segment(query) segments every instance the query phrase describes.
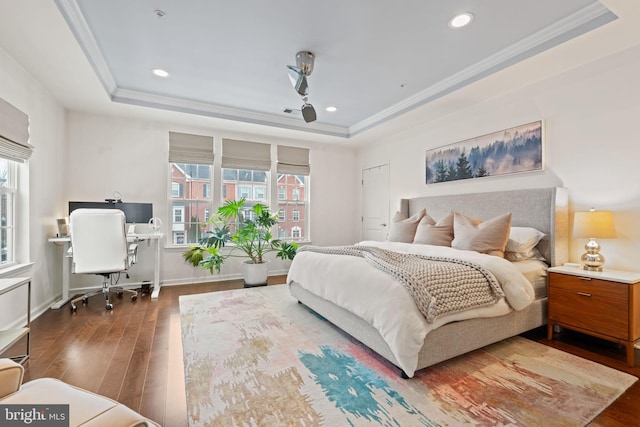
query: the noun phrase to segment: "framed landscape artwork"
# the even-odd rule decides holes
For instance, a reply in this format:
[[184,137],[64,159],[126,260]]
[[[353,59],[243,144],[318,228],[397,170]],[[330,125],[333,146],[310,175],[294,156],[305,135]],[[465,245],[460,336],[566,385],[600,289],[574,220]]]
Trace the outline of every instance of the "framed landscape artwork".
[[429,184],[476,178],[543,170],[542,120],[531,123],[484,135],[426,151],[426,183]]

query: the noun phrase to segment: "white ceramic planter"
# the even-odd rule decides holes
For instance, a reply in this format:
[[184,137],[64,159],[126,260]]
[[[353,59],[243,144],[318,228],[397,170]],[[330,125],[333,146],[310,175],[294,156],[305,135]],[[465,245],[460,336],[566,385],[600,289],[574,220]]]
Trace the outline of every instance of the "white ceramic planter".
[[244,260],[242,264],[244,283],[246,287],[258,286],[262,286],[267,284],[268,272],[269,261],[265,261],[260,264],[254,264],[249,260]]

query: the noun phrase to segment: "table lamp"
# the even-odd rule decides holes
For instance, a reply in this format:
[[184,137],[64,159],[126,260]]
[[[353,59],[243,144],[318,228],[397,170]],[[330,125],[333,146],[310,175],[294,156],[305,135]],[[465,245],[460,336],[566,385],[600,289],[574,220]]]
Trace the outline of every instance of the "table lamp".
[[602,271],[605,260],[604,256],[600,252],[600,246],[594,239],[604,239],[615,238],[616,234],[611,211],[596,211],[593,207],[590,211],[584,212],[576,212],[574,216],[574,223],[573,234],[574,238],[588,238],[589,240],[585,246],[586,253],[581,256],[581,262],[585,270],[594,271]]

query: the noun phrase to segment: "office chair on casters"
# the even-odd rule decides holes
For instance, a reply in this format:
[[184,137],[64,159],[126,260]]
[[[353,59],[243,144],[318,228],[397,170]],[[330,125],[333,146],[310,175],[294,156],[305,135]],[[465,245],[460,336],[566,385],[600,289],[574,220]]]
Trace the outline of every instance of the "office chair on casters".
[[[110,310],[114,307],[109,298],[110,287],[113,283],[113,274],[124,272],[135,262],[136,254],[136,245],[128,246],[125,229],[125,217],[123,211],[116,209],[76,209],[70,215],[69,225],[73,260],[73,273],[78,274],[94,274],[103,276],[103,284],[102,289],[76,298],[71,301],[71,311],[75,312],[77,308],[76,303],[81,300],[86,305],[90,296],[103,293],[106,301],[106,309]],[[123,292],[131,293],[131,300],[135,301],[137,297],[137,291],[117,288],[118,296],[122,296]]]

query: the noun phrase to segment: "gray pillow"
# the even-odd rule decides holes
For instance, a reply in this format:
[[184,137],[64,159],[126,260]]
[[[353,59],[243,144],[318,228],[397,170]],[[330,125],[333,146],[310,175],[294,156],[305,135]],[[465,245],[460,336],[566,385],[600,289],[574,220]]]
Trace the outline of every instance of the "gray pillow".
[[413,242],[417,244],[424,244],[450,247],[454,236],[453,212],[449,212],[437,222],[429,215],[427,214],[422,218],[418,224]]
[[425,209],[422,210],[408,218],[397,211],[391,221],[389,233],[388,232],[387,241],[411,243],[413,242],[418,224],[426,213]]
[[511,213],[504,214],[485,221],[482,221],[475,218],[466,216],[458,212],[454,212],[454,238],[452,242],[452,247],[465,250],[470,250],[497,256],[504,258],[504,252],[509,238],[511,221]]

